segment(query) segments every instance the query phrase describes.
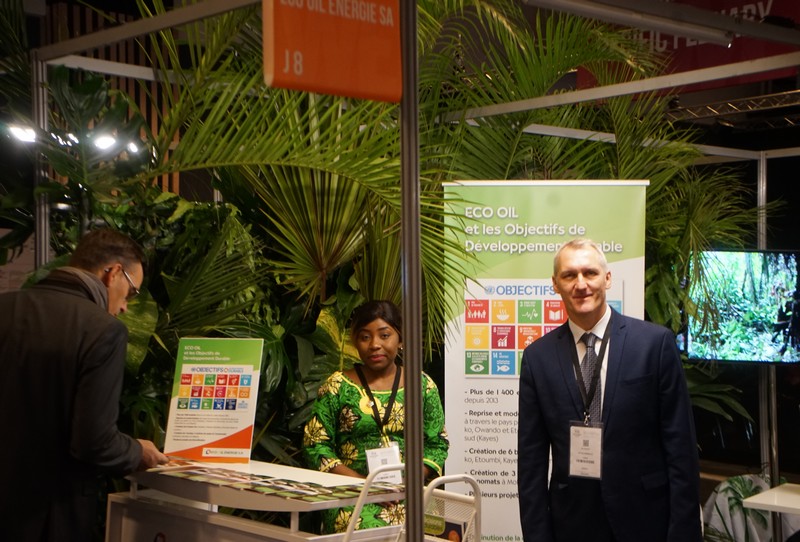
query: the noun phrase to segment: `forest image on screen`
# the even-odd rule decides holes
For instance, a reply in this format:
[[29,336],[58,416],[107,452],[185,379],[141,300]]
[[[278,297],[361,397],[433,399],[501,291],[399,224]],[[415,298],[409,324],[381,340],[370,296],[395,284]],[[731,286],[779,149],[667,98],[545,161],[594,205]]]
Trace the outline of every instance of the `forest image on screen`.
[[[741,362],[793,363],[800,362],[800,285],[798,281],[798,258],[796,253],[784,252],[743,252],[710,251],[702,253],[702,277],[692,284],[690,293],[693,300],[710,299],[709,305],[699,305],[697,315],[689,318],[685,346],[689,359]],[[699,295],[701,287],[707,295]]]

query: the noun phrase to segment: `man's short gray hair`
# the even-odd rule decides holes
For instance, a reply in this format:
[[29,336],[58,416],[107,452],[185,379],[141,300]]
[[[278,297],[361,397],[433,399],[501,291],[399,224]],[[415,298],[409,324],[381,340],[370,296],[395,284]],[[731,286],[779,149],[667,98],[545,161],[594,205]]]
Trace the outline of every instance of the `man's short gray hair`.
[[591,248],[595,250],[599,256],[603,271],[608,271],[608,264],[605,255],[599,245],[591,239],[585,238],[575,238],[561,245],[555,255],[553,262],[553,269],[554,277],[558,272],[558,266],[559,258],[563,250],[568,249],[574,250]]

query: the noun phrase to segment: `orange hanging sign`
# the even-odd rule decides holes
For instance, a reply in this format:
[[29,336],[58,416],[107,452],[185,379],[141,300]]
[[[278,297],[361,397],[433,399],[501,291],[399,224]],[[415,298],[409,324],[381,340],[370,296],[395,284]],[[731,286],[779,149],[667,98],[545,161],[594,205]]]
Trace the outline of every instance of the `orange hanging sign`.
[[399,0],[263,0],[263,41],[265,82],[267,86],[390,102],[399,102],[402,91],[399,16]]

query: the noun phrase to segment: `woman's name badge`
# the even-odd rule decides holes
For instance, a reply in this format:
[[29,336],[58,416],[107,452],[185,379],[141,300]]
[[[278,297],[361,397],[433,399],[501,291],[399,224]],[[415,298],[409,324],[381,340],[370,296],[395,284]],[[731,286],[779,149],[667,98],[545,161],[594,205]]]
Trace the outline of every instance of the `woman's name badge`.
[[[370,472],[376,468],[388,465],[397,465],[401,464],[399,447],[396,442],[391,442],[390,446],[386,447],[367,449],[366,454],[368,466]],[[387,482],[397,484],[403,484],[402,470],[393,470],[382,473],[375,477],[375,481]]]
[[569,476],[597,479],[601,479],[602,441],[602,424],[587,425],[580,421],[572,421],[570,425],[570,443]]

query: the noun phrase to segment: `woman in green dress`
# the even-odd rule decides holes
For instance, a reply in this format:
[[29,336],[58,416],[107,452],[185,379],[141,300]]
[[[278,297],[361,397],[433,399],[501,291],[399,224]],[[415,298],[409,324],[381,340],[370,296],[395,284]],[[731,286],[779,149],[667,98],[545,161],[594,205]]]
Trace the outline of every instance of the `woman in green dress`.
[[[389,301],[370,301],[356,308],[352,316],[352,340],[362,362],[350,370],[334,372],[321,386],[304,434],[304,453],[309,466],[321,471],[363,478],[368,475],[367,450],[398,446],[401,460],[404,450],[404,410],[403,367],[397,356],[402,350],[400,309]],[[449,445],[444,425],[444,414],[437,387],[428,375],[422,372],[423,408],[423,460],[426,480],[441,475]],[[402,524],[406,518],[403,502],[365,504],[356,528],[360,529]],[[323,511],[323,532],[330,533],[346,531],[353,509],[347,507]]]

